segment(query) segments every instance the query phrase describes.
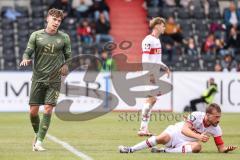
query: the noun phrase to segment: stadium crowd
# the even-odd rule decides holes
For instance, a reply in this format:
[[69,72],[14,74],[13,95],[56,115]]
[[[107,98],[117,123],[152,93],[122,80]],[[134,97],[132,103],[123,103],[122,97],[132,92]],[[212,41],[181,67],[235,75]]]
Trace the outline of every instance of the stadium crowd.
[[[220,71],[229,72],[240,71],[240,36],[239,32],[240,26],[240,10],[232,0],[221,15],[219,3],[217,0],[145,0],[144,7],[148,14],[147,20],[157,16],[161,16],[166,18],[166,29],[165,33],[161,38],[163,45],[163,61],[174,71]],[[49,8],[56,8],[64,10],[65,20],[60,28],[69,34],[72,42],[73,56],[81,53],[86,54],[90,53],[101,57],[102,47],[105,42],[115,40],[109,33],[111,29],[111,22],[109,18],[110,8],[104,0],[31,0],[31,7],[18,6],[12,7],[1,7],[0,27],[1,35],[0,46],[2,49],[2,56],[0,53],[0,70],[22,70],[18,66],[30,34],[34,30],[44,27],[44,16]],[[107,59],[110,59],[110,52]]]
[[[163,57],[167,63],[175,69],[175,67],[182,67],[186,70],[198,70],[197,68],[204,71],[220,71],[229,72],[240,71],[240,42],[239,40],[240,36],[239,32],[240,26],[240,8],[236,7],[235,1],[229,1],[229,6],[224,9],[223,14],[221,14],[218,0],[146,0],[145,8],[148,10],[148,18],[151,19],[151,17],[160,16],[166,17],[167,18],[165,35],[161,38],[164,45],[164,52]],[[174,66],[170,64],[177,64]]]

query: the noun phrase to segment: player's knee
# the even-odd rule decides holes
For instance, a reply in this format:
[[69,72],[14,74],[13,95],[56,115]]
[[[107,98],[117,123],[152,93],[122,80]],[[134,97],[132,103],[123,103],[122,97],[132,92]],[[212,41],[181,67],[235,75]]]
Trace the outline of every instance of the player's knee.
[[156,137],[156,139],[158,144],[165,144],[169,142],[170,140],[170,136],[168,134],[164,133],[159,135]]
[[154,97],[150,97],[148,102],[149,102],[152,107],[156,102],[156,98]]
[[199,153],[201,151],[202,147],[200,143],[196,143],[192,144],[192,152],[195,153]]
[[51,114],[53,109],[54,108],[50,105],[46,105],[44,111],[45,114]]
[[37,116],[38,114],[38,108],[36,107],[30,107],[30,115],[33,116]]

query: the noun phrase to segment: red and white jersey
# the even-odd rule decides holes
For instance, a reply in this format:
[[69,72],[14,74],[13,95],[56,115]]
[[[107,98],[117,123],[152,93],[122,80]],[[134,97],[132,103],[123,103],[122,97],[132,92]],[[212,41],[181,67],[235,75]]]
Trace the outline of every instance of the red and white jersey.
[[178,138],[181,138],[187,141],[196,141],[198,140],[190,137],[188,137],[186,136],[181,133],[182,128],[184,124],[185,123],[190,123],[192,126],[192,130],[195,132],[200,134],[205,132],[206,134],[211,135],[213,136],[215,141],[216,145],[220,145],[223,144],[222,137],[221,139],[222,133],[222,131],[219,125],[215,126],[217,127],[210,125],[212,126],[205,126],[204,123],[203,119],[204,119],[206,113],[202,112],[192,112],[188,117],[186,121],[186,122],[181,122],[175,124],[175,126],[179,129],[180,135],[179,133],[180,137]]
[[160,41],[160,39],[155,37],[150,34],[143,39],[142,44],[142,63],[152,63],[161,64],[165,66],[166,66],[162,61],[162,47]]

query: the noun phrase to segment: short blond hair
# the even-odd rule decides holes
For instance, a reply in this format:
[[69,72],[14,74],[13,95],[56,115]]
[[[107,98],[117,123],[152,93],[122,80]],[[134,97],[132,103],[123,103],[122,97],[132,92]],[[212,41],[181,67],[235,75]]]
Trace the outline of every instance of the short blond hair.
[[149,27],[152,29],[156,26],[154,25],[160,24],[164,24],[165,26],[166,22],[165,19],[161,17],[156,17],[152,19],[151,19],[149,23]]
[[48,13],[48,17],[49,15],[59,18],[60,17],[63,21],[64,15],[63,10],[55,9],[57,8],[53,8],[49,10]]

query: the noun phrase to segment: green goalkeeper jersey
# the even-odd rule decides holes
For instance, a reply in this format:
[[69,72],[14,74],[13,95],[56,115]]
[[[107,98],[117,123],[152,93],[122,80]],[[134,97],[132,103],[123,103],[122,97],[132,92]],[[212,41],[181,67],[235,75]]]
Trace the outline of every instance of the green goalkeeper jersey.
[[25,51],[23,55],[23,59],[31,59],[33,55],[34,56],[33,67],[33,72],[32,81],[41,82],[60,82],[61,80],[61,76],[59,70],[61,66],[63,63],[71,58],[71,48],[70,39],[68,35],[67,34],[60,31],[53,35],[46,33],[44,29],[33,32],[31,35]]

